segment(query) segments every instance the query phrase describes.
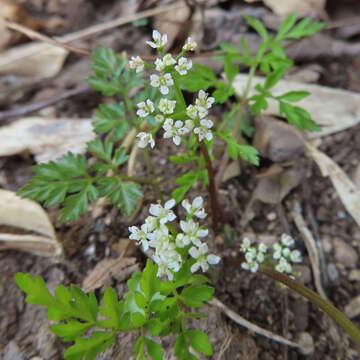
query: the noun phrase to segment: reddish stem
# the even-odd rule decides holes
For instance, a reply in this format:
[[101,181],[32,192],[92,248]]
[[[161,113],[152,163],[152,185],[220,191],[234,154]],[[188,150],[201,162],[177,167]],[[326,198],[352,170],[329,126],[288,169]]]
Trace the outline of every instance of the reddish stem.
[[209,180],[209,184],[208,188],[210,196],[211,209],[213,225],[213,228],[216,229],[219,221],[223,220],[223,209],[219,205],[217,197],[217,189],[214,172],[211,160],[206,146],[202,140],[199,144],[200,144],[200,148],[205,160],[206,167],[208,172]]

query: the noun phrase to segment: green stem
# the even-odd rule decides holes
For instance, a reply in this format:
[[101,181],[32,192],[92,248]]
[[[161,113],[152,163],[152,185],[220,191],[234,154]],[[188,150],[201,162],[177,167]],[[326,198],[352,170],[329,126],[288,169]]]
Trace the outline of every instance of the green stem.
[[186,104],[185,99],[181,90],[174,76],[172,76],[174,84],[174,88],[176,93],[177,98],[180,104],[182,109],[181,110],[185,111],[186,109]]
[[327,301],[325,300],[316,293],[304,286],[298,282],[285,275],[270,268],[265,266],[260,266],[260,272],[286,285],[286,286],[300,294],[317,306],[339,324],[349,335],[356,344],[360,346],[360,332],[358,328],[339,310]]
[[239,102],[243,105],[247,103],[248,99],[247,100],[250,90],[252,81],[255,74],[256,69],[257,67],[257,63],[256,65],[252,65],[250,69],[248,78],[247,83],[245,89],[241,98],[241,102]]

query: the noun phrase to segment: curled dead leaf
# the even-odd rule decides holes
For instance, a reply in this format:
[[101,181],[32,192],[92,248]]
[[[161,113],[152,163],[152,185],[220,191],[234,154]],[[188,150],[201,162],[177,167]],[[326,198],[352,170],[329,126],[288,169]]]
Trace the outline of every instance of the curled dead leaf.
[[13,192],[0,189],[0,225],[4,225],[27,230],[37,234],[18,234],[0,233],[0,250],[13,249],[21,250],[44,256],[55,257],[62,255],[63,251],[61,244],[57,241],[54,229],[47,215],[40,205],[33,201],[28,199],[22,199]]
[[330,158],[322,152],[317,149],[312,145],[308,142],[305,142],[306,147],[308,150],[310,155],[317,164],[321,171],[323,176],[329,176],[329,177],[339,196],[346,209],[351,215],[358,225],[360,226],[360,191],[340,167]]
[[50,119],[38,117],[31,117],[18,120],[0,129],[0,137],[2,140],[0,143],[0,156],[7,156],[17,154],[28,151],[34,154],[37,162],[46,162],[57,159],[69,151],[76,153],[83,153],[86,149],[86,143],[90,141],[95,137],[90,119]]
[[10,74],[35,78],[45,78],[54,76],[60,71],[69,52],[63,48],[44,43],[36,42],[20,45],[12,48],[0,54],[0,75]]
[[[322,127],[321,131],[314,132],[306,134],[308,138],[315,138],[320,137],[340,131],[356,125],[360,122],[360,94],[345,90],[326,87],[314,84],[307,84],[299,82],[284,80],[280,80],[271,91],[275,97],[291,91],[308,91],[311,95],[297,103],[297,105],[307,110],[315,121]],[[248,75],[238,74],[233,83],[236,93],[241,96],[244,90]],[[280,116],[278,102],[270,99],[268,102],[269,106],[264,112],[266,114]],[[253,82],[254,88],[258,82],[263,85],[265,78],[255,76]],[[250,97],[256,93],[253,87],[250,93]]]

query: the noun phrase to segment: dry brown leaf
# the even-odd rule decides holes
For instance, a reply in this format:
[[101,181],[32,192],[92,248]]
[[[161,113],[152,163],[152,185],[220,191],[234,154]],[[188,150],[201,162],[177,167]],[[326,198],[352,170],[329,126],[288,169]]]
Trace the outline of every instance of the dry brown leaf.
[[[336,89],[313,84],[308,84],[292,81],[282,80],[272,89],[272,93],[276,96],[283,94],[290,91],[309,91],[311,95],[297,103],[297,105],[306,109],[311,115],[314,120],[322,127],[322,131],[316,132],[308,133],[306,137],[313,138],[321,137],[333,133],[338,132],[353,126],[360,122],[360,94],[353,92],[340,89]],[[233,85],[238,95],[242,95],[246,84],[247,79],[246,75],[240,74],[235,79]],[[280,116],[278,102],[269,99],[269,107],[263,113]],[[254,77],[253,84],[254,86],[259,83],[264,84],[264,77]],[[255,90],[251,90],[250,96],[254,94]]]
[[254,136],[253,146],[259,151],[261,155],[275,162],[282,162],[292,160],[304,151],[304,145],[299,131],[293,126],[269,116],[260,115],[255,118],[255,124],[256,130]]
[[272,204],[276,204],[280,203],[289,192],[293,189],[298,186],[302,178],[302,170],[300,166],[289,168],[281,172],[275,172],[274,175],[269,176],[261,178],[257,186],[254,191],[253,195],[254,199],[259,200],[265,203]]
[[47,78],[56,75],[62,68],[64,62],[69,52],[62,48],[49,44],[37,42],[21,45],[12,48],[0,54],[0,75],[12,74],[21,76],[25,76],[35,78]]
[[47,215],[40,205],[33,201],[28,199],[22,199],[13,192],[0,189],[0,224],[23,229],[40,234],[40,235],[4,234],[0,234],[0,250],[5,249],[19,249],[40,255],[47,256],[59,256],[63,253],[61,244],[57,241],[55,232],[51,223]]
[[239,161],[231,161],[227,166],[224,172],[224,174],[221,181],[224,182],[225,182],[230,179],[238,176],[241,174],[241,169]]
[[297,203],[295,203],[294,208],[292,212],[292,216],[297,227],[300,232],[303,236],[304,241],[310,258],[314,279],[315,284],[317,291],[324,299],[328,301],[326,294],[322,286],[321,280],[321,276],[320,261],[318,250],[314,239],[310,231],[306,225],[305,221],[302,215],[299,210],[301,206]]
[[69,151],[76,153],[83,153],[86,149],[86,143],[90,141],[95,137],[90,119],[50,119],[38,117],[31,117],[22,119],[0,128],[0,137],[2,140],[0,143],[0,156],[7,156],[29,151],[34,154],[37,162],[47,162],[58,158]]
[[360,226],[360,191],[340,167],[330,158],[322,152],[317,149],[308,142],[304,142],[306,146],[309,151],[309,153],[313,159],[319,167],[321,171],[323,176],[329,176],[331,181],[337,192],[342,202],[347,210],[351,215],[358,225]]
[[135,271],[139,270],[139,266],[136,262],[136,258],[125,258],[121,256],[117,258],[105,259],[99,262],[88,276],[84,280],[82,285],[82,289],[86,292],[92,291],[105,285],[108,285],[112,278],[115,278],[119,282],[124,280],[128,277]]
[[324,9],[326,4],[326,0],[263,0],[265,5],[272,9],[274,13],[281,16],[285,16],[295,12],[301,16],[305,16],[313,14],[315,12],[321,14]]

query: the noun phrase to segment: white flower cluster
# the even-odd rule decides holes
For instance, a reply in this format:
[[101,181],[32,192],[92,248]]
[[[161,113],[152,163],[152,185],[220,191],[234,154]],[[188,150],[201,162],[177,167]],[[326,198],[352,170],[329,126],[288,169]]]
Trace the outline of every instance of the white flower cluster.
[[302,260],[301,254],[299,250],[290,250],[290,247],[294,245],[295,241],[292,237],[284,233],[281,237],[280,243],[275,243],[273,246],[274,253],[273,254],[273,258],[279,263],[275,267],[276,271],[283,273],[292,274],[293,272],[292,268],[291,263],[300,263]]
[[178,249],[188,247],[188,252],[191,257],[197,261],[191,266],[191,272],[195,272],[201,268],[204,272],[208,270],[210,264],[216,264],[220,261],[219,257],[213,254],[208,254],[208,247],[206,243],[202,243],[200,239],[208,235],[208,230],[202,228],[191,218],[196,217],[202,219],[206,218],[206,214],[203,208],[203,200],[200,196],[193,200],[191,205],[188,200],[183,200],[182,204],[188,213],[186,221],[180,221],[180,227],[182,231],[175,236],[169,233],[168,223],[176,219],[176,216],[171,209],[175,206],[175,200],[172,199],[166,202],[163,206],[159,204],[152,204],[149,210],[150,216],[146,218],[145,223],[139,228],[135,226],[129,227],[130,234],[129,239],[138,241],[146,252],[150,247],[155,249],[154,260],[158,266],[158,271],[157,276],[160,277],[165,274],[167,275],[169,280],[172,280],[174,272],[178,272],[185,260],[178,251]]
[[[158,124],[162,124],[164,131],[163,138],[171,138],[176,146],[180,145],[181,141],[181,137],[193,131],[198,137],[199,141],[205,139],[209,141],[212,140],[213,136],[211,129],[214,125],[212,120],[207,119],[208,111],[214,102],[214,98],[209,96],[205,91],[200,90],[194,105],[189,105],[186,110],[187,120],[173,120],[169,115],[173,114],[176,106],[176,101],[163,98],[159,100],[158,109],[155,109],[155,104],[149,99],[138,104],[137,116],[144,118],[152,114]],[[192,69],[192,61],[183,56],[185,52],[194,50],[197,45],[190,37],[186,40],[181,52],[175,60],[170,53],[164,55],[163,48],[167,42],[167,34],[161,35],[157,30],[153,30],[153,41],[147,41],[148,45],[159,50],[163,58],[157,58],[154,63],[156,70],[160,73],[150,75],[150,82],[151,86],[158,88],[162,95],[168,95],[170,87],[174,85],[174,81],[171,74],[174,72],[173,68],[181,75],[186,75],[188,70]],[[151,133],[140,132],[137,136],[139,139],[139,147],[145,148],[148,144],[153,148],[155,143]],[[130,68],[136,69],[136,72],[144,71],[145,63],[138,55],[130,60]]]
[[[280,243],[275,243],[273,246],[273,258],[277,263],[275,266],[275,270],[282,273],[286,273],[293,277],[293,271],[291,263],[300,263],[302,260],[300,251],[296,250],[290,250],[290,247],[294,245],[294,239],[290,236],[284,233],[281,237]],[[242,263],[242,269],[249,270],[254,273],[258,270],[260,264],[264,262],[266,253],[268,249],[266,245],[262,243],[258,244],[258,248],[251,247],[251,243],[248,238],[244,238],[241,249],[245,254],[246,263]]]
[[254,273],[256,273],[258,269],[260,264],[264,262],[265,258],[265,255],[267,251],[268,250],[266,245],[262,243],[258,244],[258,248],[252,247],[251,248],[251,243],[249,239],[244,237],[241,249],[245,254],[245,256],[246,262],[242,263],[241,267],[245,270],[249,270]]

